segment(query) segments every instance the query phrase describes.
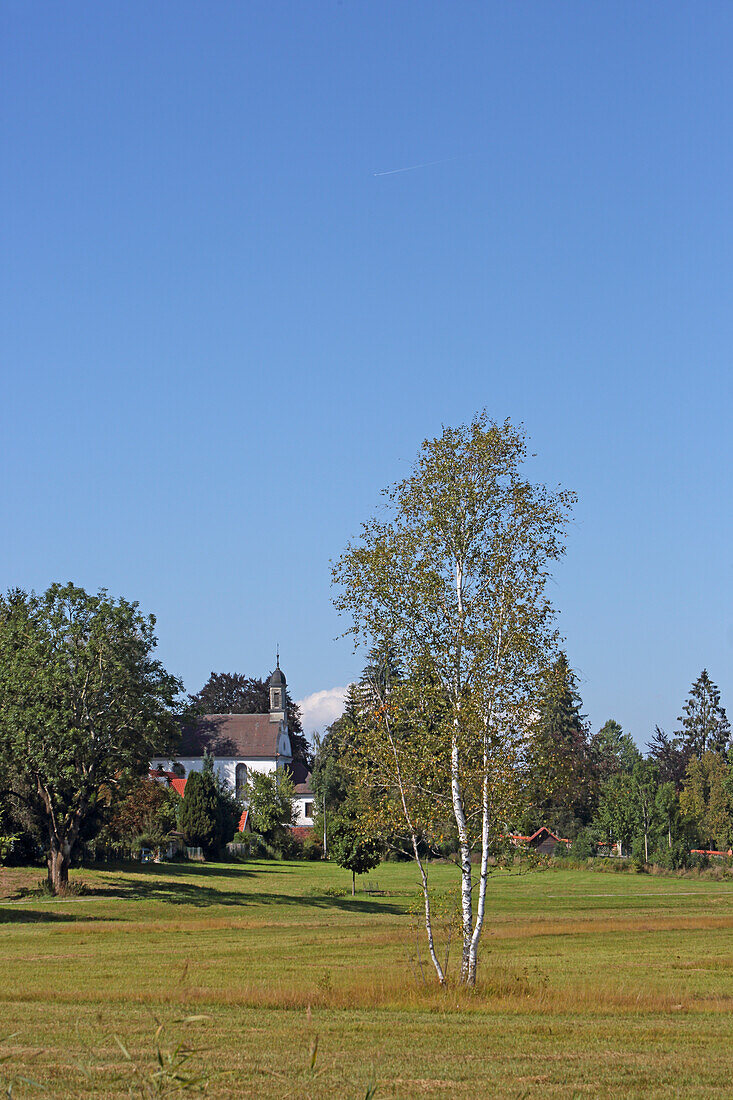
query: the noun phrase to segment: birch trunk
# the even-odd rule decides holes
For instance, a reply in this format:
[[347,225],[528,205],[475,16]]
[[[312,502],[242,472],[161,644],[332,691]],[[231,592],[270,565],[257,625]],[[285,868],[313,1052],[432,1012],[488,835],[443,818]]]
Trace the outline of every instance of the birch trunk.
[[477,972],[478,947],[484,921],[488,875],[489,847],[489,792],[488,757],[485,735],[483,763],[484,767],[482,789],[482,823],[481,846],[481,859],[476,919],[471,940],[467,981],[470,986],[475,985]]
[[460,781],[460,758],[457,733],[453,736],[451,756],[451,788],[453,809],[458,832],[461,875],[462,950],[461,975],[461,982],[468,982],[473,926],[472,897],[472,880],[469,836]]

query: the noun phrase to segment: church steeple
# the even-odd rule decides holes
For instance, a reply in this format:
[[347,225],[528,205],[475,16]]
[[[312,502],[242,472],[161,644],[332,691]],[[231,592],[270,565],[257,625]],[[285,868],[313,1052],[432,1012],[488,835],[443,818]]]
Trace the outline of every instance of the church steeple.
[[279,665],[279,651],[278,649],[276,660],[276,668],[272,674],[268,682],[270,703],[270,721],[284,721],[285,719],[287,692],[286,685],[286,679]]

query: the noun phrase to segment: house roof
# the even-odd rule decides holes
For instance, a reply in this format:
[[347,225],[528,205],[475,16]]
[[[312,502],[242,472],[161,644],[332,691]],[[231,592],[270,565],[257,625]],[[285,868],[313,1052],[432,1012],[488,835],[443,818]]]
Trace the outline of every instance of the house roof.
[[546,827],[542,826],[530,836],[526,836],[518,834],[509,834],[510,838],[516,841],[521,841],[530,842],[537,839],[541,834],[546,833],[555,840],[566,844],[570,843],[569,839],[559,837]]
[[183,798],[186,783],[186,779],[182,777],[177,776],[175,772],[159,768],[151,768],[149,772],[150,778],[156,780],[165,779],[170,787],[176,790],[179,795]]
[[302,761],[296,760],[288,767],[294,784],[295,795],[304,796],[311,796],[313,792],[311,788],[311,772]]
[[280,756],[278,748],[279,722],[271,722],[269,714],[213,714],[204,716],[183,727],[178,757],[202,757],[205,751],[216,757],[270,758]]

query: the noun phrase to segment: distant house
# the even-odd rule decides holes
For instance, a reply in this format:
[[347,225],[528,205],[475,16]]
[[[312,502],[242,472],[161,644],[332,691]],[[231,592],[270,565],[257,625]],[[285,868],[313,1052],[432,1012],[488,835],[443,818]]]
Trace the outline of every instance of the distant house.
[[151,762],[151,776],[167,781],[183,796],[186,781],[191,772],[202,770],[205,754],[212,756],[215,773],[241,798],[245,798],[248,778],[254,772],[276,775],[285,770],[291,773],[296,787],[295,805],[298,826],[313,825],[313,807],[309,772],[299,761],[294,762],[287,724],[287,683],[277,660],[277,666],[268,683],[270,707],[267,714],[211,714],[202,716],[184,727],[178,755],[174,759],[158,757]]
[[558,837],[546,827],[543,826],[530,836],[526,836],[518,834],[510,834],[509,839],[515,846],[524,845],[541,854],[553,854],[558,844],[563,844],[569,847],[571,843],[570,839]]
[[314,820],[315,804],[314,797],[311,787],[311,773],[303,763],[295,760],[290,769],[295,786],[295,792],[294,805],[296,813],[296,827],[308,827],[313,826]]

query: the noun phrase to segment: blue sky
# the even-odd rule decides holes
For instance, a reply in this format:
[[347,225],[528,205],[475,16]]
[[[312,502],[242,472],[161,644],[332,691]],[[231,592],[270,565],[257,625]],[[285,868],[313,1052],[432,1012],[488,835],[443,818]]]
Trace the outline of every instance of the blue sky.
[[[161,657],[193,692],[212,670],[265,674],[277,643],[296,698],[345,685],[361,669],[330,605],[329,564],[378,502],[379,489],[406,473],[422,439],[487,407],[492,417],[524,422],[533,446],[532,477],[576,490],[580,500],[553,593],[592,728],[614,715],[643,745],[657,723],[672,729],[691,682],[705,665],[732,709],[733,605],[731,466],[733,7],[722,3],[494,3],[471,0],[192,3],[56,4],[6,0],[0,12],[0,103],[4,168],[0,178],[1,509],[0,584],[40,588],[62,579],[132,597],[157,614]],[[379,174],[438,160],[414,171]]]

